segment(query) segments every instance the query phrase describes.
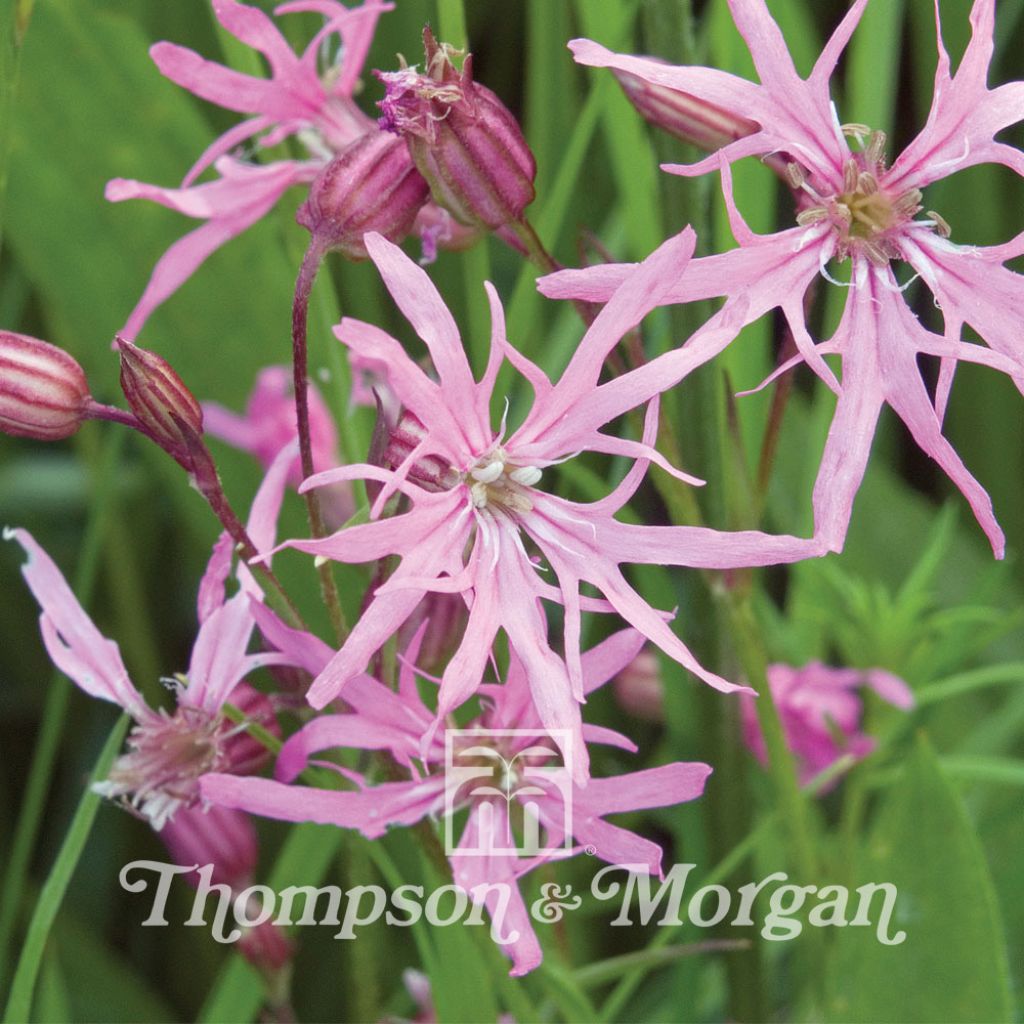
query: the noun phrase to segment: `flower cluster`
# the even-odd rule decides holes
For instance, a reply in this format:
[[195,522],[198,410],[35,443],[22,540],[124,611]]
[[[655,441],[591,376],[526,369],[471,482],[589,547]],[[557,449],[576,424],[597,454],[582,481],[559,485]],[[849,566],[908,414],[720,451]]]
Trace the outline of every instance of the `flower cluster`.
[[[940,214],[924,210],[923,190],[943,176],[987,160],[1024,174],[1024,157],[996,137],[1024,116],[1024,83],[988,89],[995,0],[973,0],[971,42],[954,76],[940,36],[933,105],[924,129],[889,167],[882,133],[838,120],[829,81],[868,0],[855,0],[806,79],[799,77],[764,0],[728,0],[760,81],[613,52],[587,39],[570,43],[577,62],[613,69],[645,118],[710,151],[699,163],[664,168],[682,176],[719,172],[737,248],[698,258],[692,226],[670,237],[640,262],[555,270],[538,282],[545,297],[574,300],[585,322],[561,372],[550,375],[539,346],[510,338],[498,289],[485,282],[490,338],[465,338],[429,273],[398,247],[409,233],[456,248],[490,231],[551,271],[555,267],[524,213],[535,197],[535,162],[515,115],[427,29],[425,67],[375,73],[384,84],[379,124],[355,104],[358,79],[386,3],[289,0],[275,12],[322,14],[323,26],[297,55],[267,13],[233,0],[211,0],[223,29],[267,59],[269,80],[241,74],[166,42],[151,50],[160,72],[199,97],[249,117],[206,148],[178,189],[114,179],[108,199],[148,198],[205,222],[164,253],[117,343],[128,412],[94,402],[79,364],[49,343],[0,331],[0,430],[41,440],[62,440],[91,418],[126,424],[166,450],[187,472],[224,526],[199,588],[198,628],[188,672],[169,681],[174,708],[151,709],[130,680],[115,643],[99,633],[48,556],[23,528],[4,532],[26,551],[25,579],[42,610],[41,633],[51,658],[86,694],[120,705],[135,721],[127,748],[98,790],[148,821],[184,865],[212,856],[226,885],[240,889],[256,870],[256,841],[249,815],[332,824],[374,840],[403,825],[438,843],[435,821],[446,819],[450,876],[467,889],[502,882],[514,895],[502,914],[518,935],[507,948],[515,976],[534,970],[543,954],[518,884],[531,871],[582,851],[660,875],[662,848],[609,815],[674,806],[701,796],[712,766],[683,760],[611,775],[598,746],[636,753],[634,741],[584,714],[589,697],[614,678],[628,717],[665,720],[658,657],[741,702],[735,734],[764,762],[772,745],[753,710],[754,692],[728,659],[712,669],[680,637],[700,633],[698,601],[678,609],[640,584],[650,565],[701,572],[712,599],[742,619],[753,570],[841,552],[881,409],[888,404],[966,497],[999,558],[1005,545],[988,497],[941,432],[957,362],[971,361],[1007,374],[1024,391],[1024,280],[1003,264],[1024,252],[1024,234],[1000,247],[957,246]],[[813,535],[713,529],[666,498],[702,483],[659,450],[662,400],[773,309],[781,311],[797,351],[770,379],[804,361],[838,398],[813,492]],[[132,342],[149,317],[216,249],[265,215],[293,185],[308,189],[296,216],[312,235],[293,306],[293,366],[263,368],[243,416],[196,398],[168,362]],[[794,752],[803,784],[845,756],[866,758],[876,743],[863,729],[862,685],[903,711],[915,703],[908,685],[882,668],[867,670],[767,665],[778,741]],[[345,316],[334,330],[355,381],[350,394],[323,397],[307,378],[306,316],[313,275],[329,251],[368,261],[426,355],[371,323]],[[751,232],[733,199],[731,164],[748,155],[770,160],[796,197],[792,225],[772,235]],[[285,547],[311,557],[336,635],[329,644],[310,628],[270,564]],[[230,509],[203,431],[254,455],[266,473],[245,526]],[[661,306],[724,299],[691,335],[648,359],[644,320]],[[364,461],[341,464],[333,408],[376,405],[378,425]],[[831,338],[813,337],[807,295],[820,278],[847,290],[845,313]],[[277,517],[289,483],[307,499],[310,533],[277,542]],[[921,279],[943,314],[941,335],[924,326],[907,303],[906,267]],[[267,935],[253,953],[280,968],[292,947]],[[605,464],[608,477],[580,499],[573,482]],[[366,589],[340,598],[331,562]],[[939,359],[938,383],[930,393],[918,357]],[[276,159],[287,139],[303,156]],[[453,783],[458,761],[474,787]]]

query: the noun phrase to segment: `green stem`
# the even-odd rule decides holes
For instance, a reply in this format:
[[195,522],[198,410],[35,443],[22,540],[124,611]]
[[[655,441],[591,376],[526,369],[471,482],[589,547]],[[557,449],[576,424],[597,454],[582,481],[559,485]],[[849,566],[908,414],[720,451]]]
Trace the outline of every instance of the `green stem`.
[[760,694],[756,702],[757,715],[768,753],[770,774],[785,818],[795,864],[805,884],[816,879],[816,862],[807,801],[799,786],[795,760],[786,740],[780,716],[767,679],[767,659],[749,603],[745,600],[734,600],[729,603],[732,638],[748,681]]
[[[31,919],[17,967],[5,1013],[4,1024],[20,1024],[30,1019],[33,995],[47,939],[92,828],[102,798],[88,787],[83,795],[50,873],[42,888]],[[90,779],[90,785],[105,778],[120,748],[130,720],[127,714],[122,714],[103,747]]]

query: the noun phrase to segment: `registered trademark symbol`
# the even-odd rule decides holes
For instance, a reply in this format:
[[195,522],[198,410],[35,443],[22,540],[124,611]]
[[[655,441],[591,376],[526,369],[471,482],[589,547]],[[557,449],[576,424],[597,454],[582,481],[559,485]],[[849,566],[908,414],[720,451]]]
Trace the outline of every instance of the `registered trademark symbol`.
[[592,856],[596,855],[597,851],[596,847],[592,845],[588,845],[584,847],[584,851],[588,856]]

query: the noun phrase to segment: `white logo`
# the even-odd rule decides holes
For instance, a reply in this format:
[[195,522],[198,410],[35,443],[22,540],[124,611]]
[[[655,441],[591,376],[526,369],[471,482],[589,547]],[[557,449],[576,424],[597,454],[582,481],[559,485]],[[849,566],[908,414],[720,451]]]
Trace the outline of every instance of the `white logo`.
[[[571,751],[571,735],[568,730],[490,729],[446,729],[445,790],[445,845],[447,854],[551,856],[572,849],[572,779],[563,751]],[[474,836],[463,836],[461,844],[455,833],[454,813],[467,804],[474,805],[477,825]]]

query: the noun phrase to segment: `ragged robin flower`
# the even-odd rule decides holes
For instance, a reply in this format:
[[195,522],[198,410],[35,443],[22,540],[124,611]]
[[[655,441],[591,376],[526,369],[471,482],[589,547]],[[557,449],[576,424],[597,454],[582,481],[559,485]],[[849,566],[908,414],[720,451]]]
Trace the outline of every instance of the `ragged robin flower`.
[[[619,565],[629,562],[725,569],[787,562],[821,553],[816,542],[752,531],[729,533],[700,528],[624,524],[614,517],[638,489],[650,461],[691,483],[694,479],[670,466],[652,446],[657,428],[657,395],[678,379],[643,368],[599,385],[605,357],[665,295],[673,269],[691,255],[695,236],[690,232],[667,242],[637,269],[591,325],[557,384],[507,341],[501,302],[488,284],[492,321],[490,358],[481,381],[475,380],[452,316],[426,274],[394,246],[375,234],[366,235],[366,246],[396,304],[428,347],[437,380],[431,379],[395,339],[373,325],[346,318],[337,329],[338,338],[359,358],[385,368],[388,384],[404,410],[386,455],[389,465],[351,465],[311,477],[305,487],[361,478],[384,484],[371,509],[371,521],[347,527],[324,539],[288,541],[287,545],[329,560],[363,564],[398,554],[401,564],[375,591],[340,649],[314,681],[307,698],[317,709],[329,704],[412,614],[426,594],[460,593],[470,607],[467,628],[442,677],[437,722],[475,693],[500,629],[523,663],[541,722],[547,730],[572,734],[574,778],[582,784],[587,772],[585,745],[581,742],[579,702],[584,699],[579,649],[582,611],[616,611],[660,648],[711,685],[728,692],[739,688],[700,665],[658,612],[628,582]],[[590,504],[570,501],[544,490],[543,478],[550,468],[587,449],[633,459],[632,469],[608,497]],[[505,422],[493,427],[490,408],[498,372],[506,358],[531,386],[536,397],[522,424],[508,436]],[[649,402],[643,437],[639,441],[603,433],[600,428],[628,411]],[[563,655],[552,648],[543,601],[564,605]],[[397,491],[408,499],[408,508],[397,515],[378,518]],[[597,587],[604,601],[580,593],[583,582]]]
[[[841,550],[881,409],[887,403],[902,420],[921,449],[934,459],[967,499],[998,558],[1005,546],[989,497],[942,434],[942,423],[957,362],[964,359],[1007,373],[1024,391],[1024,279],[1002,264],[1024,252],[1024,233],[995,248],[956,244],[943,217],[927,209],[924,192],[931,183],[979,163],[1001,163],[1024,176],[1024,154],[995,137],[1024,117],[1024,81],[988,89],[987,80],[993,52],[994,0],[975,0],[971,9],[972,38],[954,75],[942,39],[936,4],[938,59],[931,109],[925,127],[889,167],[885,160],[886,136],[861,124],[841,124],[829,92],[830,77],[868,2],[856,0],[828,42],[807,79],[798,76],[779,29],[763,0],[728,0],[733,17],[751,53],[760,82],[754,83],[712,68],[672,66],[653,60],[616,54],[587,39],[570,43],[578,62],[617,70],[753,120],[757,129],[692,165],[665,165],[664,170],[689,176],[720,168],[733,231],[739,246],[730,252],[694,260],[678,272],[667,302],[689,302],[721,296],[726,300],[711,324],[732,318],[733,334],[692,342],[652,363],[664,369],[711,360],[745,326],[777,308],[782,309],[798,351],[777,373],[802,360],[839,396],[813,493],[816,535],[833,550]],[[772,235],[753,234],[736,208],[731,191],[730,163],[746,155],[785,161],[790,184],[800,194],[795,225]],[[829,263],[850,261],[849,291],[842,320],[831,338],[816,344],[809,333],[803,306],[808,289],[819,275],[838,285]],[[541,281],[548,296],[605,302],[630,271],[625,265],[557,273]],[[903,293],[913,275],[919,276],[943,313],[943,334],[928,331],[906,303]],[[918,356],[937,358],[940,370],[933,398],[918,368]],[[963,340],[965,324],[973,328],[989,347]],[[841,382],[825,360],[826,355],[840,356]]]

